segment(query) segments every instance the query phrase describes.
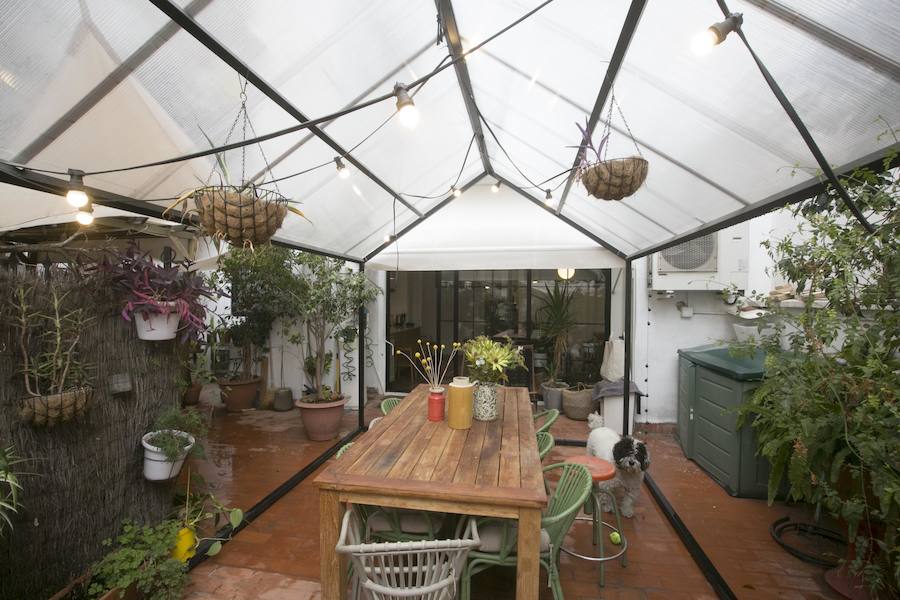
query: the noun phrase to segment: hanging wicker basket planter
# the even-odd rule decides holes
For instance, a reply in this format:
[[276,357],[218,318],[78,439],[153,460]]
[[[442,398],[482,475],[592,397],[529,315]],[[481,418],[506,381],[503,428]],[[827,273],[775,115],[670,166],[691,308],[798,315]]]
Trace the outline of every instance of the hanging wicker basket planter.
[[611,201],[621,200],[635,193],[645,181],[648,171],[648,161],[641,157],[633,156],[632,157],[603,160],[586,167],[580,171],[579,175],[582,183],[590,195],[599,199]]
[[253,246],[267,243],[282,225],[288,210],[287,199],[277,192],[251,187],[242,191],[232,186],[208,186],[195,190],[192,194],[204,233],[209,236],[218,239],[223,239],[236,246]]
[[19,415],[25,422],[37,427],[52,427],[62,422],[71,420],[75,417],[83,415],[90,403],[93,395],[93,388],[86,386],[65,391],[61,393],[27,397],[22,400]]

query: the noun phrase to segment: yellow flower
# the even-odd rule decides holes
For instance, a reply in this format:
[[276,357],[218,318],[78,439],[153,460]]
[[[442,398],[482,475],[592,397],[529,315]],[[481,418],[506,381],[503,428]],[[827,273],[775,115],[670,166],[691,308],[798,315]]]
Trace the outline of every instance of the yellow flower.
[[437,344],[434,344],[433,347],[434,350],[437,350],[438,348]]
[[431,367],[426,365],[425,370],[430,372],[431,371]]
[[403,353],[399,350],[397,350],[396,352],[396,356],[397,354],[398,356],[402,354]]
[[446,348],[445,344],[441,344],[441,348],[442,350]]
[[422,355],[418,352],[416,352],[414,356],[417,358],[420,358],[421,356]]
[[421,344],[422,342],[421,338],[420,340],[419,338],[417,341],[418,344]]

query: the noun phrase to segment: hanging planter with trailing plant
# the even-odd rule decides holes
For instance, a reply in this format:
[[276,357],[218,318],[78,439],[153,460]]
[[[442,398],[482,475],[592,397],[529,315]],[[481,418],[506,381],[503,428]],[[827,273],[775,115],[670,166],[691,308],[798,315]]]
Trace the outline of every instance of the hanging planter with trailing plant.
[[18,331],[17,340],[26,397],[22,398],[19,408],[19,415],[25,422],[38,427],[51,427],[83,414],[89,405],[93,395],[93,389],[88,383],[87,370],[79,358],[79,346],[82,333],[90,320],[84,308],[73,306],[66,293],[61,293],[51,285],[43,287],[36,283],[31,285],[21,284],[15,292],[10,312],[14,326]]
[[[613,94],[610,103],[610,107],[606,120],[604,134],[598,145],[594,146],[589,125],[582,127],[576,123],[582,134],[582,141],[579,147],[580,162],[577,168],[576,175],[590,195],[599,199],[611,201],[621,200],[634,194],[644,182],[648,173],[648,161],[643,158],[627,124],[622,117],[638,155],[620,158],[606,158],[610,133],[610,123],[612,119],[612,106],[616,106],[621,117],[621,111]],[[589,157],[589,152],[594,155]]]

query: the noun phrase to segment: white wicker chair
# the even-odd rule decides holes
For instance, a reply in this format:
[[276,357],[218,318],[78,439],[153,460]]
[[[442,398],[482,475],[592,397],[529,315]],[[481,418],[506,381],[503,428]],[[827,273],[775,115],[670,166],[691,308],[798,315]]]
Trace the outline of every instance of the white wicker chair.
[[335,550],[350,557],[353,582],[354,598],[360,598],[360,590],[366,600],[450,600],[457,597],[458,581],[465,567],[469,550],[481,546],[475,519],[469,519],[461,539],[379,543],[362,543],[363,524],[355,507],[349,505],[343,519],[339,542]]

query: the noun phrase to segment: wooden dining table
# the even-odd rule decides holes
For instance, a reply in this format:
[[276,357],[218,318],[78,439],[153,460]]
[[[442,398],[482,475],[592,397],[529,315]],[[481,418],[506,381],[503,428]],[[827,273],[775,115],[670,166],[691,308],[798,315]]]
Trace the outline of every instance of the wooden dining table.
[[528,392],[526,388],[499,388],[498,393],[499,417],[493,422],[474,421],[468,430],[451,429],[446,421],[432,422],[427,420],[427,386],[420,385],[372,429],[356,438],[353,446],[339,459],[331,463],[313,482],[319,488],[321,581],[323,598],[327,600],[344,598],[346,594],[345,570],[335,550],[345,506],[349,503],[513,519],[518,520],[516,599],[521,600],[538,599],[539,590],[539,560],[541,513],[547,502]]

